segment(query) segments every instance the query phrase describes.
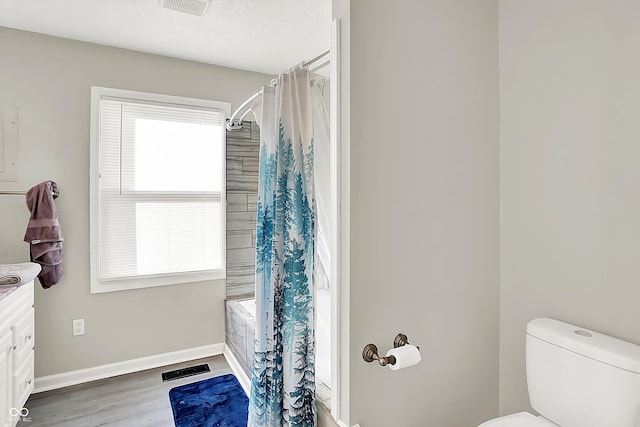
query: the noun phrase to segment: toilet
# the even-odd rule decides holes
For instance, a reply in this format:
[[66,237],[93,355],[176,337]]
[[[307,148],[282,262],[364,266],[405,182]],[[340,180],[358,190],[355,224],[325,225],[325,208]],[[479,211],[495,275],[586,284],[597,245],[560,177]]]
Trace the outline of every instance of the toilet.
[[526,412],[508,415],[485,422],[478,427],[640,427],[640,346],[549,318],[539,318],[528,322],[526,336],[526,369],[528,390],[531,406],[541,415],[535,416]]

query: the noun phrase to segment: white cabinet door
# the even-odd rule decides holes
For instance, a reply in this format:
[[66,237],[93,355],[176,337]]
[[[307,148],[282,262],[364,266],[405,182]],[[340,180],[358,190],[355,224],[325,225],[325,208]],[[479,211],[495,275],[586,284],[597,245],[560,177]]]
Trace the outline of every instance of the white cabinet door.
[[16,347],[14,355],[14,369],[17,369],[24,361],[28,359],[34,347],[34,309],[30,307],[24,311],[24,314],[14,323],[14,343]]
[[0,333],[0,426],[5,427],[12,427],[14,419],[10,413],[12,406],[13,397],[12,386],[12,354],[13,350],[12,345],[13,343],[11,330],[7,330]]

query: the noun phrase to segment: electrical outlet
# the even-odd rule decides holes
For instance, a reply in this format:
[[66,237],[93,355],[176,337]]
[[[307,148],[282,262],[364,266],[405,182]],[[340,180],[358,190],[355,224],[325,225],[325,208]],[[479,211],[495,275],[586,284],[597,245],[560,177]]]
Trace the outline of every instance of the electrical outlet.
[[84,319],[77,319],[73,320],[73,335],[75,336],[84,335],[85,331],[85,326]]

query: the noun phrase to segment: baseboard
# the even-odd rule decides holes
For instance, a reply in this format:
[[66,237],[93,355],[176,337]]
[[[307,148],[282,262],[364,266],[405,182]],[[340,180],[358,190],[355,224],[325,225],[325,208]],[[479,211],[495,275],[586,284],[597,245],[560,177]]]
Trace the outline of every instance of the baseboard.
[[243,369],[228,345],[225,345],[223,354],[230,367],[233,372],[238,379],[247,396],[251,395],[250,394],[250,380]]
[[224,342],[209,345],[150,356],[79,370],[35,378],[35,385],[33,393],[37,393],[61,388],[88,382],[159,367],[222,354],[225,350]]
[[[339,426],[340,427],[350,427],[345,422],[338,420],[337,422]],[[351,427],[360,427],[360,425],[358,424],[356,424]]]

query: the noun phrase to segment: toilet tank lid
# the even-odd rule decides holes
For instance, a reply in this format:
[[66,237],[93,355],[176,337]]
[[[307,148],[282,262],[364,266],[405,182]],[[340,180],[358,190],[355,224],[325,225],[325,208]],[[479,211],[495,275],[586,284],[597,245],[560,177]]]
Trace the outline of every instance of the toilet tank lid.
[[635,373],[640,373],[640,346],[587,329],[549,318],[538,318],[529,322],[527,326],[527,334],[531,336],[590,358]]

